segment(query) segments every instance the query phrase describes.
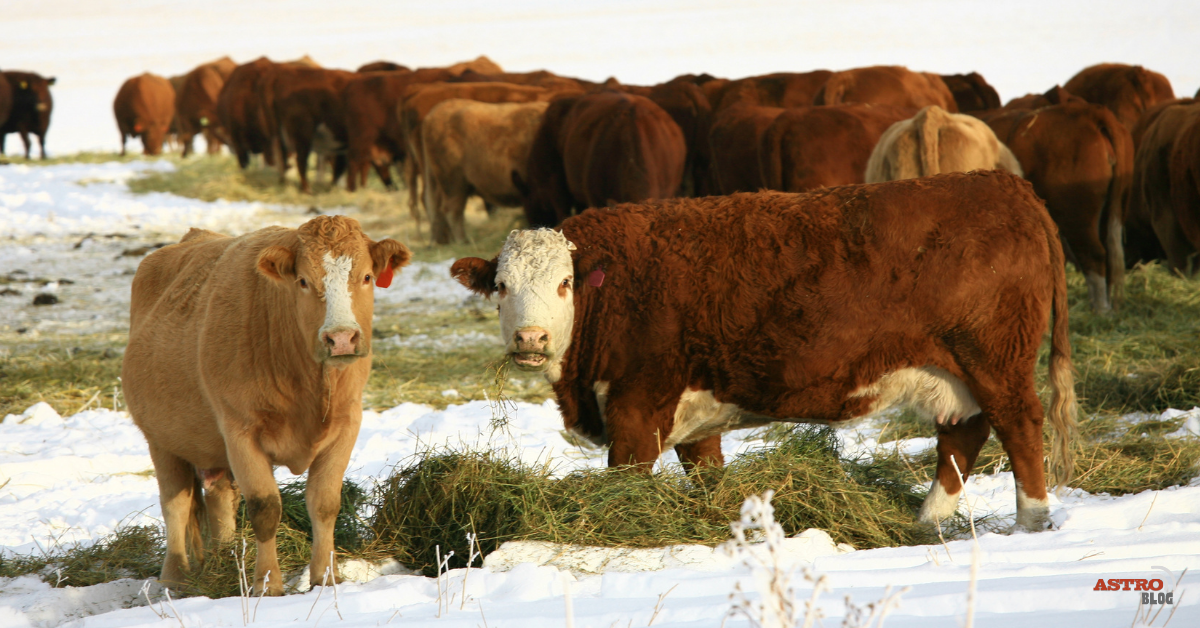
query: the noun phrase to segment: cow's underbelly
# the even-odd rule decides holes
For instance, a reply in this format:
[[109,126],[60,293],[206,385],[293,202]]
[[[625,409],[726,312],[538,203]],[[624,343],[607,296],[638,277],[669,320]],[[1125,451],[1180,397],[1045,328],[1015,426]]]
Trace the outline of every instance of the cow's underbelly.
[[894,407],[908,407],[923,418],[940,423],[956,423],[980,413],[981,409],[964,382],[949,372],[938,367],[927,366],[901,369],[887,373],[874,383],[861,387],[846,394],[844,407],[862,408],[866,410],[834,416],[771,416],[747,411],[735,404],[718,401],[711,390],[688,389],[684,391],[676,407],[672,430],[663,444],[664,449],[682,443],[690,443],[731,430],[758,426],[777,421],[827,424],[848,422],[872,416]]

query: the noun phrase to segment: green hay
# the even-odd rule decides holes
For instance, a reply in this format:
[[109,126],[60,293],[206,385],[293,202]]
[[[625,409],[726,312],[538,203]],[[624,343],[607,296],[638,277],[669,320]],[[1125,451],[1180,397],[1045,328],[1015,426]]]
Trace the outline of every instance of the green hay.
[[467,556],[465,532],[476,531],[485,555],[509,540],[535,540],[610,547],[654,547],[684,543],[719,544],[729,538],[729,522],[737,519],[745,496],[775,490],[776,518],[790,535],[813,527],[828,530],[835,540],[862,548],[912,544],[922,538],[914,517],[922,496],[869,463],[841,459],[831,429],[797,427],[771,449],[739,457],[726,468],[705,471],[700,478],[687,476],[676,467],[649,474],[622,468],[577,472],[556,481],[548,466],[530,467],[495,452],[431,451],[382,482],[371,523],[378,549],[391,548],[400,562],[433,574],[435,547],[456,552],[450,566],[465,566],[458,555]]
[[38,402],[48,402],[62,417],[74,414],[87,407],[111,406],[113,389],[117,385],[122,360],[116,348],[124,343],[93,342],[88,338],[67,339],[79,344],[64,345],[60,340],[12,347],[12,355],[0,355],[0,418],[8,414],[19,414]]
[[83,587],[124,578],[144,579],[159,574],[164,556],[164,539],[159,528],[152,526],[122,526],[112,534],[89,546],[71,545],[53,548],[39,554],[10,556],[0,553],[0,577],[13,577],[29,574],[36,574],[49,583],[59,586]]

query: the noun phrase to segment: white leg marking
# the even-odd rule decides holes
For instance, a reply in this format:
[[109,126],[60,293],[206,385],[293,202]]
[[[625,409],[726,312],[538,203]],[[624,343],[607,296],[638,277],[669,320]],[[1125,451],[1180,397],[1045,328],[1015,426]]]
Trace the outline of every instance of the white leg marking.
[[918,514],[918,520],[923,523],[928,523],[932,524],[950,517],[957,511],[962,486],[956,487],[955,492],[951,493],[941,486],[939,480],[935,478]]
[[1017,482],[1017,504],[1016,525],[1030,531],[1041,531],[1046,529],[1049,519],[1049,499],[1030,498],[1026,493],[1021,485]]
[[331,329],[342,328],[360,329],[352,308],[353,303],[350,291],[349,278],[353,263],[352,259],[348,256],[340,256],[335,258],[327,251],[322,259],[325,272],[324,285],[325,289],[326,317],[320,333]]
[[851,398],[874,397],[868,415],[872,415],[897,405],[904,405],[912,408],[924,418],[941,423],[949,422],[954,424],[980,413],[981,409],[964,382],[947,371],[938,367],[927,366],[918,368],[905,368],[885,374],[875,383],[861,387],[850,394]]

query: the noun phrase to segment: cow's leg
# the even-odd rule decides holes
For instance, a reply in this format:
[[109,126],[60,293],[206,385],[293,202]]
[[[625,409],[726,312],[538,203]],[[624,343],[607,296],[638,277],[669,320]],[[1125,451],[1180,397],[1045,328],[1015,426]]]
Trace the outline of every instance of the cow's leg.
[[151,444],[149,450],[154,467],[160,494],[160,501],[166,534],[166,554],[159,580],[164,586],[177,589],[185,584],[185,573],[189,570],[188,545],[199,533],[194,524],[197,484],[194,466],[183,459]]
[[47,159],[44,145],[45,143],[45,135],[40,133],[37,135],[40,159],[43,160]]
[[464,190],[457,190],[452,193],[444,196],[442,200],[442,214],[448,222],[453,242],[460,243],[469,242],[465,228],[465,210],[468,199],[468,193]]
[[125,132],[121,130],[121,147],[120,156],[126,156],[126,140],[127,136]]
[[311,147],[307,144],[297,140],[296,145],[296,165],[298,174],[300,181],[300,188],[302,192],[311,194],[311,190],[308,178],[308,163]]
[[256,595],[263,590],[264,579],[270,574],[265,592],[269,595],[282,595],[283,588],[276,547],[276,538],[282,510],[281,498],[269,460],[252,438],[231,438],[226,441],[227,452],[232,471],[240,489],[246,498],[247,512],[256,540],[257,557],[252,585]]
[[312,526],[313,536],[310,569],[310,582],[313,587],[325,583],[325,573],[328,568],[331,583],[340,581],[336,564],[333,560],[335,522],[341,506],[341,493],[344,475],[357,436],[358,426],[345,430],[334,443],[317,456],[307,474],[306,503]]
[[26,160],[30,160],[32,145],[27,131],[22,130],[18,132],[24,148],[24,156]]
[[717,434],[692,443],[675,445],[675,450],[686,471],[708,467],[719,468],[723,466],[723,456],[721,450],[721,435]]
[[610,395],[605,407],[605,422],[611,442],[608,463],[610,467],[636,465],[648,473],[664,449],[664,444],[670,433],[675,405],[656,407],[652,399],[672,397],[659,395],[639,394],[635,391],[618,391],[616,383],[610,385]]
[[1043,410],[1031,380],[1026,390],[1012,396],[1011,400],[991,410],[993,428],[1010,460],[1017,489],[1017,502],[1016,525],[1031,531],[1043,530],[1048,522],[1049,508],[1044,469],[1043,442],[1042,438],[1044,415]]
[[[953,515],[957,508],[962,490],[980,451],[989,436],[990,427],[985,415],[981,414],[954,424],[950,421],[937,424],[937,448],[938,458],[934,480],[918,515],[918,520],[923,523],[934,524]],[[957,463],[958,471],[954,470]]]
[[233,479],[231,470],[223,470],[223,474],[217,479],[210,483],[206,482],[204,498],[207,512],[208,530],[209,538],[218,543],[224,543],[233,540],[236,524],[236,514],[240,499],[240,493]]

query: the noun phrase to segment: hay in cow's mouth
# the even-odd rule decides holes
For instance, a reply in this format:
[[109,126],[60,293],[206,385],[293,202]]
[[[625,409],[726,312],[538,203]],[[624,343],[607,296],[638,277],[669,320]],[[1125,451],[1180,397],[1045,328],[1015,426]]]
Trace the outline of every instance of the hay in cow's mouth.
[[514,352],[512,355],[513,361],[519,368],[526,369],[538,369],[546,365],[548,358],[544,353],[518,353]]

